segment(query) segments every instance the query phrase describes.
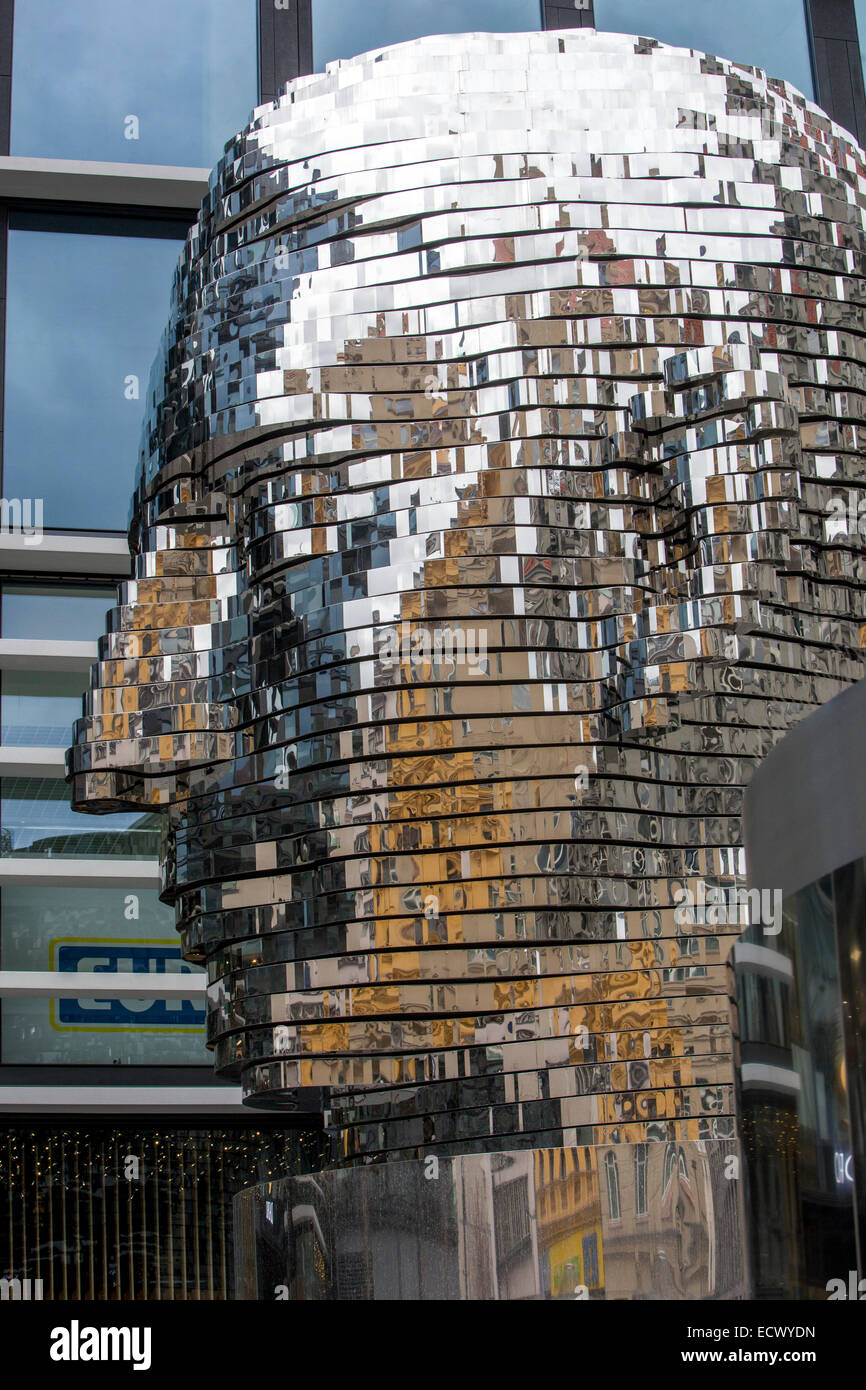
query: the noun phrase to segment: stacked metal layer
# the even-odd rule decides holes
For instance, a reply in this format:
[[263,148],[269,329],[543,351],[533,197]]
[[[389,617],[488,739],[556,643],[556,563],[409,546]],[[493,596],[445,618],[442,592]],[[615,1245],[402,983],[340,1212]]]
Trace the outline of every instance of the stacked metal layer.
[[209,1035],[220,1072],[239,1076],[254,1102],[298,1105],[322,1086],[338,1153],[347,1157],[731,1137],[734,1123],[733,1024],[727,994],[727,949],[749,918],[742,903],[741,792],[756,764],[792,724],[865,672],[864,552],[855,509],[866,494],[865,160],[848,135],[789,86],[754,70],[642,39],[580,32],[434,37],[359,57],[297,81],[228,147],[179,267],[169,328],[154,372],[132,533],[136,572],[110,617],[70,759],[78,808],[167,807],[166,882],[189,958],[209,965]]

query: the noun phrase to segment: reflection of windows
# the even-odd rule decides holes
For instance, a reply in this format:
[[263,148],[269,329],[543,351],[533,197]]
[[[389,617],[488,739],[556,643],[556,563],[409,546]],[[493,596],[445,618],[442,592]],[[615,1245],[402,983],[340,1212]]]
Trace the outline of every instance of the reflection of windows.
[[722,7],[714,0],[654,0],[651,6],[644,0],[593,0],[596,29],[648,36],[678,47],[693,47],[737,62],[764,67],[771,76],[786,78],[808,97],[814,96],[804,2],[796,0],[730,0]]
[[88,683],[86,672],[28,672],[12,670],[2,672],[2,732],[0,738],[4,744],[20,746],[65,748],[69,745],[72,722],[82,714],[82,694]]
[[212,167],[225,144],[246,121],[257,99],[256,0],[81,0],[27,0],[14,8],[11,150],[13,154],[73,159]]
[[597,1236],[595,1232],[584,1237],[582,1241],[583,1267],[583,1282],[588,1289],[597,1289],[599,1285],[599,1266]]
[[645,1215],[647,1211],[647,1183],[648,1147],[646,1143],[640,1143],[635,1146],[634,1160],[635,1178],[635,1210],[637,1215]]
[[344,0],[313,0],[313,43],[315,70],[322,70],[328,62],[431,34],[475,32],[508,32],[540,29],[542,25],[540,0],[364,0],[363,4],[347,5]]
[[607,1187],[609,1214],[612,1220],[618,1220],[621,1216],[621,1201],[618,1169],[616,1155],[609,1152],[605,1157],[605,1172]]
[[[337,1256],[336,1265],[336,1297],[343,1301],[363,1301],[372,1298],[373,1288],[371,1275],[369,1249],[356,1252],[342,1253]],[[321,1262],[322,1252],[317,1248],[318,1261]]]
[[531,1234],[528,1200],[528,1178],[522,1177],[495,1188],[493,1197],[497,1260],[506,1260],[521,1252],[529,1242]]
[[674,1143],[666,1144],[663,1172],[663,1195],[666,1195],[672,1178],[677,1172],[680,1182],[690,1186],[686,1156],[683,1147]]
[[663,1193],[667,1192],[672,1177],[676,1168],[677,1157],[675,1144],[667,1144],[665,1150],[663,1172]]
[[7,498],[42,499],[42,524],[45,529],[125,529],[135,475],[143,410],[151,365],[161,336],[173,272],[187,221],[22,212],[10,213],[3,496]]
[[777,977],[744,970],[738,976],[738,1000],[740,1012],[740,1031],[743,1042],[755,1042],[789,1048],[792,1041],[790,1028],[792,1012],[791,987],[789,982]]

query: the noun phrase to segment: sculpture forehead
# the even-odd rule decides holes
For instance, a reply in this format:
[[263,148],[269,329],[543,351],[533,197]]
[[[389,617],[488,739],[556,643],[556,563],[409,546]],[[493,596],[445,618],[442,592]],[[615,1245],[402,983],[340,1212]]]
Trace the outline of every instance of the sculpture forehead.
[[[836,195],[853,203],[857,161],[830,133],[830,123],[788,86],[713,59],[616,35],[581,34],[436,37],[333,66],[329,73],[298,80],[282,102],[265,108],[228,149],[180,266],[164,356],[156,362],[151,399],[157,402],[144,442],[144,485],[222,456],[265,430],[295,432],[318,416],[334,425],[272,450],[271,469],[376,447],[374,431],[363,432],[365,394],[430,382],[425,363],[470,362],[493,351],[509,380],[516,372],[500,355],[524,344],[517,325],[522,318],[549,320],[575,310],[560,293],[582,287],[581,307],[659,314],[666,300],[650,286],[719,289],[718,266],[762,264],[737,280],[743,289],[791,291],[765,268],[785,261],[779,212],[829,177]],[[668,297],[671,312],[715,316],[721,301],[695,294]],[[598,363],[603,375],[658,369],[658,360]],[[644,296],[613,295],[615,288],[646,285]],[[814,261],[828,270],[843,269],[843,256]],[[260,448],[250,466],[265,473]],[[805,150],[789,137],[803,128]],[[380,353],[370,337],[389,340]]]
[[[862,565],[853,536],[830,525],[834,496],[863,482],[863,154],[800,94],[747,69],[635,39],[578,33],[432,39],[361,58],[297,82],[228,147],[178,271],[169,329],[154,371],[136,509],[136,574],[113,613],[72,755],[77,804],[171,806],[166,869],[188,952],[212,970],[210,1033],[219,1069],[242,1077],[248,1095],[285,1098],[314,1086],[344,1087],[332,1110],[346,1153],[410,1149],[439,1110],[435,1142],[498,1145],[517,1132],[633,1139],[730,1135],[733,1070],[723,959],[744,920],[735,906],[691,926],[676,915],[698,880],[727,895],[741,884],[740,792],[758,758],[805,712],[862,672]],[[638,1108],[625,1097],[644,1083],[653,1095]]]

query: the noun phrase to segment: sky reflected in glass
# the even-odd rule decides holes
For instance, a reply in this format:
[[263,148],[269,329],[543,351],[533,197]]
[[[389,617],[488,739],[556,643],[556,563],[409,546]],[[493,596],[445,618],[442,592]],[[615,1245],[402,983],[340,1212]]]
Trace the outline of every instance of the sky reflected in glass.
[[734,61],[764,68],[770,75],[788,80],[808,97],[814,95],[804,3],[799,0],[726,0],[723,4],[716,0],[644,0],[594,0],[595,27],[600,31],[615,31],[656,38],[674,46],[696,48]]
[[313,42],[315,68],[320,71],[331,61],[431,34],[471,32],[514,32],[540,30],[541,26],[541,0],[366,0],[362,3],[347,4],[345,0],[313,0]]
[[89,588],[4,585],[2,591],[2,638],[22,639],[94,640],[105,631],[105,612],[117,601],[117,589],[112,587]]
[[[52,221],[24,213],[10,222],[7,315],[4,488],[5,498],[42,499],[44,529],[126,529],[137,464],[144,400],[150,370],[168,314],[171,282],[184,231],[183,224],[62,217],[53,222],[67,231],[33,230]],[[154,231],[158,236],[93,234],[95,225],[108,231]]]
[[15,6],[14,23],[11,147],[13,155],[212,167],[224,145],[246,121],[257,100],[257,49],[255,0],[73,0],[23,0]]

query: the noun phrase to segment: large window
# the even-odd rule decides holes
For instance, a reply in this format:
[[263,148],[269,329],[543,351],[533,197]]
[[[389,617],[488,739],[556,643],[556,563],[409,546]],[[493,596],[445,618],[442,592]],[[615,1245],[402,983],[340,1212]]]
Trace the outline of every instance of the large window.
[[[154,974],[201,973],[182,960],[173,911],[159,902],[156,891],[107,886],[68,887],[11,885],[3,888],[2,967],[7,970],[51,970],[70,975],[96,973],[141,973],[152,979]],[[204,1003],[200,995],[192,1000],[90,998],[83,996],[68,998],[4,998],[2,1010],[2,1060],[4,1064],[212,1064],[204,1039]]]
[[[0,743],[17,747],[66,749],[70,743],[72,722],[82,714],[82,696],[89,684],[88,670],[33,670],[12,668],[4,670],[0,679]],[[93,642],[104,629],[106,609],[116,601],[115,589],[73,587],[4,585],[2,589],[0,635],[8,640],[44,641],[49,652],[53,640]]]
[[125,859],[157,858],[160,846],[161,818],[157,813],[120,813],[104,815],[87,815],[71,810],[69,786],[61,779],[34,777],[0,778],[0,844],[3,856],[88,859],[116,856]]
[[734,61],[764,68],[771,76],[786,79],[811,99],[814,93],[804,0],[725,0],[724,5],[715,0],[628,0],[594,0],[595,28],[652,37],[674,46],[694,48]]
[[[94,641],[104,632],[106,611],[117,601],[117,589],[112,587],[45,586],[4,584],[2,588],[2,633],[3,639]],[[88,682],[85,674],[81,688],[87,688]]]
[[3,496],[31,504],[40,501],[44,529],[125,529],[135,477],[147,381],[167,316],[172,273],[178,258],[186,224],[172,220],[19,213],[10,216]]
[[64,672],[33,672],[12,670],[2,673],[2,728],[0,739],[4,745],[47,748],[67,748],[70,742],[70,726],[82,712],[82,695],[88,684],[86,673]]
[[[167,974],[192,970],[182,959],[172,910],[159,901],[156,889],[124,886],[125,873],[112,860],[152,861],[154,878],[162,828],[161,816],[146,810],[93,816],[74,813],[59,758],[42,776],[8,776],[0,779],[0,858],[18,861],[30,881],[3,886],[0,967],[11,970]],[[204,1043],[202,998],[172,999],[81,998],[5,998],[2,1007],[2,1061],[7,1064],[210,1064]],[[113,586],[4,584],[0,606],[7,658],[26,659],[27,648],[14,644],[25,639],[58,664],[56,669],[5,669],[2,673],[2,743],[27,749],[68,747],[88,677],[86,669],[64,669],[64,663],[86,662],[89,654],[63,651],[51,658],[55,641],[94,642],[105,626],[105,612],[118,597]],[[54,865],[72,862],[84,876],[79,887],[35,882]],[[149,873],[143,863],[137,877]]]
[[257,101],[257,52],[255,0],[17,0],[14,13],[11,154],[71,159],[212,167],[227,141],[244,125]]
[[345,0],[313,0],[313,37],[314,63],[317,70],[322,70],[328,62],[431,34],[474,32],[534,31],[542,28],[540,0],[366,0],[362,3],[347,4]]

